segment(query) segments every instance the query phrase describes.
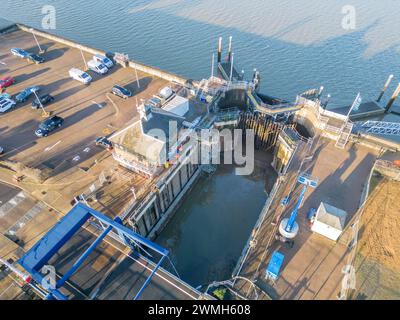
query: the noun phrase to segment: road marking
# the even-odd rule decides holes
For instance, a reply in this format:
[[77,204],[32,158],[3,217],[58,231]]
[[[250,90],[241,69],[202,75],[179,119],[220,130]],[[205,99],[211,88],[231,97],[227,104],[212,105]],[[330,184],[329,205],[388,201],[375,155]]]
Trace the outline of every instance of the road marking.
[[10,211],[26,198],[24,192],[22,191],[19,193],[8,201],[9,202],[4,203],[0,208],[0,218],[4,217]]
[[76,156],[71,160],[75,161],[79,161],[80,160],[80,156],[78,155]]
[[60,139],[58,142],[51,146],[45,148],[44,150],[45,152],[49,151],[59,144],[61,141]]
[[83,151],[87,153],[91,150],[89,147],[86,147]]

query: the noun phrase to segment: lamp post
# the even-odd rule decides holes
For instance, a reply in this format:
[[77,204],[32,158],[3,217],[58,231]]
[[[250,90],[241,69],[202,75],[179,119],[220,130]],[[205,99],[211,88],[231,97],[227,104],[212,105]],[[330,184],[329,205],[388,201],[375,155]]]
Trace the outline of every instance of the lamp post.
[[81,46],[78,47],[81,53],[82,58],[84,62],[86,70],[88,70],[88,66],[85,58],[84,55],[83,51]]
[[35,29],[31,28],[29,30],[32,34],[37,45],[39,49],[39,53],[43,54],[42,53],[44,52],[41,47],[34,32],[34,30]]
[[46,111],[45,110],[40,100],[40,99],[37,94],[36,90],[33,91],[33,92],[36,98],[39,103],[40,106],[42,110],[42,116],[44,117],[46,117],[50,114]]

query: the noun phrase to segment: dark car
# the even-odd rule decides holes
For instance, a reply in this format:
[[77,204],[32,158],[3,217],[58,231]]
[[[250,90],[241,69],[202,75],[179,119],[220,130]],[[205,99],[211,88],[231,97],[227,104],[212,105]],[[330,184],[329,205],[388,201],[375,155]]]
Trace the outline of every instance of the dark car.
[[58,116],[54,116],[45,120],[40,124],[38,129],[35,132],[36,136],[40,137],[44,137],[48,136],[49,133],[62,126],[64,119]]
[[111,91],[113,94],[122,98],[126,99],[132,96],[132,92],[125,88],[119,85],[114,85]]
[[39,97],[40,101],[41,102],[39,103],[38,99],[35,99],[32,103],[32,108],[34,109],[38,109],[40,108],[40,103],[42,104],[43,106],[48,104],[54,101],[54,97],[49,94],[46,94]]
[[99,137],[95,140],[95,144],[98,146],[104,147],[105,148],[109,150],[111,150],[113,147],[111,141],[110,141],[105,137]]
[[31,54],[27,56],[27,58],[29,61],[34,63],[37,64],[43,63],[46,60],[43,57],[36,54]]
[[30,96],[33,92],[37,92],[40,91],[40,87],[38,86],[32,86],[27,88],[22,91],[15,97],[17,102],[22,103],[20,102],[25,102]]

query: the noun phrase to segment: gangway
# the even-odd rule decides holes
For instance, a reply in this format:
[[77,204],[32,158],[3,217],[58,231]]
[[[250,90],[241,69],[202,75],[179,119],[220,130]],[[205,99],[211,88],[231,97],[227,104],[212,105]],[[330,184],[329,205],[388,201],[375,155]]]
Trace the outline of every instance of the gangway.
[[263,114],[272,115],[274,115],[284,113],[291,113],[296,111],[300,109],[302,106],[297,104],[289,103],[282,103],[274,105],[270,105],[260,101],[261,99],[255,96],[253,90],[248,90],[247,95],[252,106],[254,110]]
[[299,228],[298,224],[296,221],[298,214],[299,209],[304,199],[305,193],[308,187],[315,189],[318,184],[318,179],[315,178],[303,172],[298,178],[297,182],[303,185],[303,187],[298,200],[295,207],[292,212],[289,218],[284,218],[281,222],[279,226],[279,232],[283,238],[283,241],[288,243],[293,244],[293,238],[297,235]]

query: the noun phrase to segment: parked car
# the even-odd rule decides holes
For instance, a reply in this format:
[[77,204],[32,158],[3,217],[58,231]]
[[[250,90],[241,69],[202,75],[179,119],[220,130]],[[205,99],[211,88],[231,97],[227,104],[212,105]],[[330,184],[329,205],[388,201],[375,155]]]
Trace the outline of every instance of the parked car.
[[22,49],[18,48],[12,48],[11,51],[12,54],[18,57],[23,58],[27,58],[29,54],[29,53]]
[[93,56],[93,60],[94,60],[103,64],[109,69],[113,67],[114,66],[114,62],[113,64],[112,60],[105,56],[99,55],[101,54],[97,54]]
[[16,104],[12,99],[4,98],[0,98],[0,113],[2,113],[7,111],[13,108]]
[[58,116],[54,116],[52,117],[47,119],[40,123],[40,124],[38,128],[35,132],[36,136],[40,137],[44,137],[48,136],[49,133],[62,126],[64,119]]
[[[48,104],[54,101],[54,97],[49,94],[45,94],[41,96],[40,96],[38,101],[37,97],[33,102],[32,100],[32,108],[34,109],[38,109],[40,108],[40,104],[44,105],[43,106]],[[39,101],[40,99],[40,103]]]
[[0,94],[0,100],[2,98],[7,99],[11,99],[11,95],[5,92]]
[[37,92],[40,91],[40,87],[36,86],[32,86],[30,87],[29,87],[20,92],[16,97],[16,101],[20,103],[24,102],[30,97],[33,92]]
[[76,68],[73,68],[69,70],[69,73],[70,77],[85,84],[89,84],[92,80],[91,76],[87,73],[81,70]]
[[103,75],[107,73],[108,72],[108,68],[102,63],[95,60],[91,60],[87,62],[87,63],[89,70],[91,70],[99,74]]
[[98,146],[104,147],[105,148],[109,150],[111,150],[113,147],[111,141],[110,141],[105,137],[99,137],[95,140],[95,144]]
[[45,60],[42,56],[35,54],[30,54],[27,56],[27,60],[36,64],[39,64],[44,62]]
[[0,146],[0,155],[4,153],[4,148]]
[[127,89],[126,88],[119,85],[114,85],[112,88],[111,93],[122,98],[126,99],[132,96],[132,92]]
[[8,77],[4,77],[0,79],[0,90],[1,90],[10,86],[15,83],[15,79],[13,77],[7,76]]

